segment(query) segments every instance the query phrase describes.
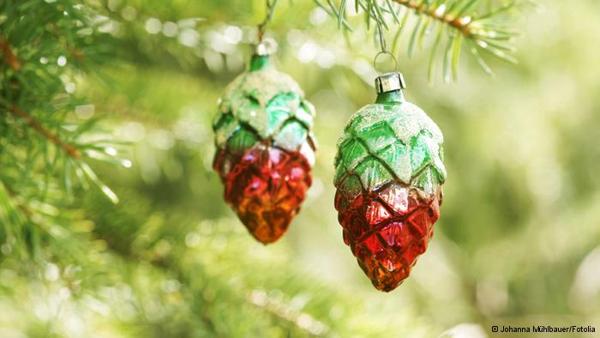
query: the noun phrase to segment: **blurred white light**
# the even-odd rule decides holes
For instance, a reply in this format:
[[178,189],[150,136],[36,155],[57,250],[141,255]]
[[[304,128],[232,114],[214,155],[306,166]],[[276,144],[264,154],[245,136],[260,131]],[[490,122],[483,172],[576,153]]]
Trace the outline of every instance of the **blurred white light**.
[[183,19],[178,21],[177,23],[180,28],[195,28],[197,23],[197,22],[205,20],[206,19],[200,18],[186,18],[188,19]]
[[208,49],[206,49],[203,54],[204,61],[211,72],[216,73],[220,72],[223,68],[223,60],[222,55],[212,50]]
[[357,75],[359,75],[364,82],[372,86],[374,85],[372,79],[376,77],[377,73],[373,67],[367,60],[359,59],[352,63],[352,68]]
[[58,266],[52,263],[48,263],[50,264],[47,264],[46,269],[44,275],[45,279],[49,281],[55,281],[59,279],[60,275],[60,270]]
[[435,15],[438,16],[438,17],[443,15],[446,9],[446,5],[445,4],[441,4],[435,11]]
[[106,197],[110,199],[112,203],[116,204],[119,203],[119,199],[117,195],[107,186],[103,186],[102,185],[101,190],[105,195]]
[[358,9],[354,2],[359,0],[352,0],[346,2],[346,8],[345,8],[347,16],[357,16],[360,10],[360,6]]
[[571,306],[575,308],[585,308],[592,307],[597,303],[598,295],[600,295],[600,248],[599,246],[585,257],[577,270],[573,284],[570,293],[570,298]]
[[125,160],[121,160],[121,164],[124,168],[128,168],[127,169],[132,167],[132,161],[131,161],[127,159],[123,159]]
[[312,62],[315,57],[317,53],[317,49],[318,47],[313,42],[309,41],[306,41],[298,51],[297,56],[300,62],[305,63]]
[[47,64],[48,62],[48,58],[44,57],[41,57],[40,59],[40,63],[43,64]]
[[106,147],[105,149],[105,153],[111,156],[116,156],[117,154],[117,150],[113,147]]
[[307,199],[311,202],[321,195],[324,191],[324,187],[325,187],[321,179],[315,177],[315,179],[313,179],[313,184],[311,188],[307,193],[308,197]]
[[224,31],[224,36],[226,41],[232,44],[237,44],[242,40],[243,34],[242,30],[239,27],[235,26],[227,26]]
[[94,114],[95,110],[95,106],[92,104],[87,104],[83,105],[79,105],[75,107],[75,112],[79,118],[83,119],[87,119],[91,118]]
[[330,68],[334,66],[336,62],[336,58],[334,53],[328,50],[322,50],[316,60],[319,66],[323,68]]
[[159,129],[152,132],[149,139],[152,145],[157,148],[163,150],[169,150],[174,146],[175,142],[172,135],[169,131],[163,129]]
[[70,94],[74,93],[76,89],[76,87],[75,83],[71,82],[69,82],[65,84],[65,91]]
[[61,56],[58,57],[57,61],[57,65],[61,67],[64,67],[67,63],[67,59],[66,57],[61,55]]
[[116,11],[121,4],[121,0],[108,0],[108,4],[107,4],[109,9],[114,12],[115,11]]
[[485,281],[478,282],[476,286],[476,296],[477,304],[481,311],[486,315],[493,316],[505,310],[508,304],[509,298],[506,282],[498,280],[483,280]]
[[250,301],[254,304],[258,306],[264,306],[268,303],[268,298],[266,292],[262,290],[254,290],[249,294]]
[[159,33],[162,29],[162,23],[156,18],[150,17],[152,18],[147,19],[145,23],[145,28],[147,32],[151,34],[155,34]]
[[128,21],[132,21],[136,18],[137,14],[137,12],[135,8],[131,6],[127,6],[123,8],[121,12],[121,16],[126,20]]
[[303,44],[306,39],[302,31],[295,29],[293,29],[288,32],[287,37],[288,44],[294,47],[297,47]]
[[198,33],[195,29],[187,28],[180,33],[178,39],[179,43],[185,46],[189,47],[193,47],[197,46],[199,39],[199,35]]
[[168,37],[175,37],[177,34],[179,29],[176,23],[169,21],[168,21],[163,24],[162,31],[163,35],[167,36]]
[[226,40],[224,35],[215,31],[211,31],[206,34],[206,39],[209,43],[210,47],[215,51],[225,54],[230,54],[236,51],[235,45],[230,43]]
[[106,304],[97,299],[90,296],[85,296],[83,301],[84,301],[85,306],[92,311],[101,315],[102,316],[107,316],[109,315],[111,311],[110,307]]
[[128,122],[119,128],[116,133],[118,138],[122,139],[125,141],[134,142],[138,142],[145,138],[146,131],[144,127],[141,123],[135,122]]
[[488,338],[485,332],[481,326],[477,324],[468,323],[464,323],[455,326],[441,334],[440,338]]
[[119,23],[113,20],[107,18],[105,19],[108,20],[98,27],[98,31],[102,33],[109,33],[113,34],[117,32],[119,28]]
[[179,291],[181,287],[181,283],[177,280],[173,279],[170,279],[163,282],[162,288],[165,293],[171,293]]
[[185,240],[186,246],[190,247],[191,248],[198,246],[200,244],[201,238],[199,234],[195,232],[191,232],[186,235]]
[[93,29],[90,27],[86,27],[77,31],[77,34],[81,36],[88,36],[93,34]]
[[69,299],[71,295],[71,291],[66,287],[61,287],[58,291],[57,295],[58,299],[63,300]]
[[323,23],[327,20],[328,16],[328,14],[320,7],[316,7],[310,14],[309,20],[314,26],[319,25]]

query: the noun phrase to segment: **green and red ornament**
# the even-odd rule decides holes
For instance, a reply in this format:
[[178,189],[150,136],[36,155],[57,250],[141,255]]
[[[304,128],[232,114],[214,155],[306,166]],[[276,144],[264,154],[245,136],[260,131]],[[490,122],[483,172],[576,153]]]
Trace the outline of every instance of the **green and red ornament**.
[[439,128],[419,107],[405,100],[403,90],[406,86],[400,73],[388,73],[377,78],[375,82],[378,94],[376,102],[363,107],[351,117],[338,144],[338,151],[335,161],[336,172],[334,182],[336,189],[335,204],[345,243],[349,245],[360,266],[378,290],[391,291],[407,278],[419,255],[424,253],[433,233],[433,226],[439,217],[442,200],[442,186],[446,178],[442,149],[443,137]]
[[227,88],[219,103],[219,112],[213,125],[217,150],[213,164],[224,185],[224,196],[248,230],[256,239],[264,244],[272,243],[281,237],[298,211],[311,184],[311,171],[315,158],[316,142],[312,132],[315,109],[305,98],[302,90],[290,76],[279,71],[273,66],[271,54],[277,49],[273,40],[266,40],[257,46],[255,54],[251,58],[249,70],[236,78]]

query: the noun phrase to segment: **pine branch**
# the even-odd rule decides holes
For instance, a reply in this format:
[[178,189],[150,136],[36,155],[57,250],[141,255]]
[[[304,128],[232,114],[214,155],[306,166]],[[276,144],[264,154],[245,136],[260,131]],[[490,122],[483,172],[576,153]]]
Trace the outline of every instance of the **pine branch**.
[[22,65],[20,61],[16,56],[13,51],[7,40],[2,37],[0,37],[0,50],[2,51],[3,59],[4,57],[4,62],[15,71],[19,71],[20,70]]
[[268,24],[272,19],[274,12],[276,6],[278,2],[278,0],[266,0],[267,13],[264,19],[258,26],[258,41],[260,42],[263,40],[266,28]]
[[[413,0],[390,0],[398,4],[414,11],[418,15],[424,15],[456,29],[466,37],[470,37],[472,33],[470,26],[472,22],[471,18],[467,16],[455,16],[448,14],[443,10],[439,10],[443,7],[439,6],[429,5],[427,1],[418,2]],[[471,1],[471,3],[476,3],[476,1]]]
[[[482,14],[478,14],[484,0],[355,0],[355,11],[364,13],[367,29],[374,23],[377,28],[375,32],[383,50],[385,50],[385,31],[395,30],[392,52],[399,47],[398,41],[404,31],[409,31],[410,35],[407,44],[407,52],[410,57],[416,48],[422,49],[431,30],[436,31],[428,46],[431,50],[429,66],[430,80],[435,66],[434,58],[441,57],[445,81],[457,78],[459,61],[464,44],[485,72],[492,75],[491,70],[481,55],[480,51],[486,52],[492,56],[516,64],[514,56],[515,48],[512,43],[517,34],[506,19],[511,17],[510,12],[520,4],[515,0],[499,7],[486,10]],[[320,6],[331,16],[344,23],[348,21],[345,0],[338,6],[329,0],[327,6],[315,1]]]
[[[44,248],[52,247],[51,243],[62,245],[64,239],[75,233],[72,228],[76,218],[66,210],[77,187],[97,186],[113,203],[119,199],[97,176],[85,159],[93,159],[108,163],[118,163],[127,166],[125,161],[118,159],[112,143],[101,141],[91,136],[100,132],[96,125],[97,118],[77,119],[72,114],[76,107],[82,103],[76,92],[76,78],[105,60],[103,52],[111,38],[101,30],[102,16],[91,3],[83,3],[73,0],[61,0],[50,2],[41,2],[34,0],[7,0],[0,4],[0,105],[0,135],[2,174],[0,178],[0,185],[4,186],[0,212],[5,234],[12,239],[11,246],[22,252],[26,250],[36,251],[41,248],[36,241],[31,239],[32,234],[46,240]],[[0,242],[4,234],[0,230]]]
[[13,105],[9,110],[13,115],[23,120],[30,127],[49,141],[57,146],[61,149],[65,151],[69,156],[75,159],[79,159],[81,156],[81,152],[74,146],[60,139],[60,137],[46,128],[37,120],[33,116],[17,107]]

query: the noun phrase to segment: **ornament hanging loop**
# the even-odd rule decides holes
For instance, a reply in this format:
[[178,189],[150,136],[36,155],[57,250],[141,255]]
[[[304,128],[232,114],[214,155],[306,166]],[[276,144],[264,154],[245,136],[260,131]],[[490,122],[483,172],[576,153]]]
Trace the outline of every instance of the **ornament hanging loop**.
[[[386,50],[382,50],[376,54],[373,60],[373,66],[374,68],[379,74],[393,72],[398,70],[398,62],[394,55],[390,52]],[[391,68],[384,68],[380,67],[381,62],[382,63],[386,61],[382,62],[382,58],[384,58],[385,57],[392,60],[393,62],[393,67]]]
[[[381,49],[375,56],[373,60],[373,66],[376,71],[381,74],[384,73],[394,72],[398,70],[398,62],[395,56],[388,50],[382,26],[378,24],[377,27],[377,33],[379,40],[379,42]],[[393,62],[393,68],[385,68],[385,70],[381,70],[380,64],[378,62],[384,57],[390,58]]]

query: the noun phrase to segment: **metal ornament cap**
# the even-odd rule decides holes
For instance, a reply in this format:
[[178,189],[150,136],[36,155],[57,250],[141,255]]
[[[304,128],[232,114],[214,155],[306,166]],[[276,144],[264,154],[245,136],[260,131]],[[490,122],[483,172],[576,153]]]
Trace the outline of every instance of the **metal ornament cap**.
[[402,74],[398,72],[390,72],[377,77],[375,81],[375,86],[378,94],[389,92],[407,88]]

